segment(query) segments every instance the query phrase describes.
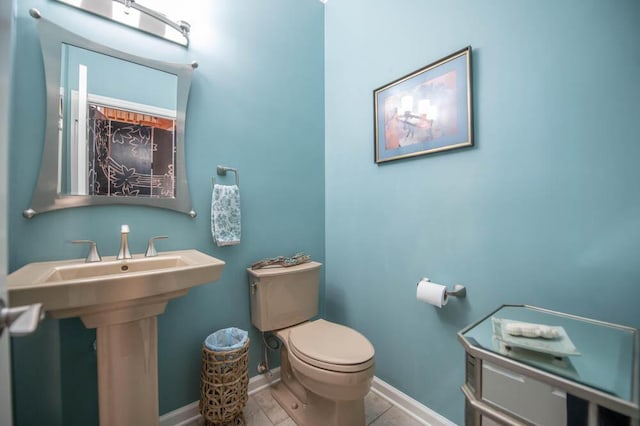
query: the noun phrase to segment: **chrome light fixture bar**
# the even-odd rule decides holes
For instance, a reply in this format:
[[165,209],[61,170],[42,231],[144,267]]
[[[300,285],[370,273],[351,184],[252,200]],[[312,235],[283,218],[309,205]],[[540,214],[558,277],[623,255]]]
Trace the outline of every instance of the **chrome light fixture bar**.
[[60,2],[137,29],[165,39],[184,46],[188,46],[189,40],[190,24],[184,21],[173,21],[164,14],[149,8],[133,0],[56,0]]

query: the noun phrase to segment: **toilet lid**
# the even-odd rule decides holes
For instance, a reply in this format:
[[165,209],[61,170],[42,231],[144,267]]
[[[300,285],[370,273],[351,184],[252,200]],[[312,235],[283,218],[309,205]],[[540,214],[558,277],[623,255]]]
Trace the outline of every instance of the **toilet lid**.
[[317,367],[333,371],[348,372],[361,371],[373,365],[375,351],[368,339],[358,332],[348,327],[320,319],[315,321],[305,323],[290,330],[288,341],[289,348],[297,357],[306,362]]

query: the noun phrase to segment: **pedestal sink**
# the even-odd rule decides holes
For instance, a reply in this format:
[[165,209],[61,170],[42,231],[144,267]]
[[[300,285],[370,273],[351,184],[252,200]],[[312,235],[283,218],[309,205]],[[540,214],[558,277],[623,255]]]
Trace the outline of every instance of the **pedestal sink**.
[[8,290],[12,305],[25,305],[39,302],[44,304],[44,309],[54,318],[80,317],[86,328],[97,328],[98,383],[100,422],[101,426],[124,425],[158,425],[157,340],[157,315],[162,314],[169,300],[185,295],[191,287],[219,280],[225,262],[195,250],[183,250],[162,253],[154,258],[136,255],[131,259],[117,260],[113,257],[104,258],[102,262],[86,263],[81,259],[31,263],[8,275]]

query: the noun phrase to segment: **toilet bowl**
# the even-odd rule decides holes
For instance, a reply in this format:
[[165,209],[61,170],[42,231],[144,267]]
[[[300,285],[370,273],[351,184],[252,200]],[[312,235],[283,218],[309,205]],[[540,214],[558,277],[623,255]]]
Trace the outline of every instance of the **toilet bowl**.
[[274,332],[282,343],[281,354],[281,384],[273,390],[273,395],[298,425],[352,426],[364,425],[364,398],[370,389],[375,367],[373,346],[363,335],[350,328],[324,320],[320,319]]
[[295,422],[300,426],[360,426],[365,424],[364,407],[364,398],[370,389],[375,367],[373,346],[365,336],[351,328],[322,319],[309,320],[317,315],[320,264],[315,261],[301,265],[284,268],[266,268],[262,270],[248,269],[251,297],[252,323],[261,331],[272,331],[281,343],[281,381],[272,386],[272,395]]

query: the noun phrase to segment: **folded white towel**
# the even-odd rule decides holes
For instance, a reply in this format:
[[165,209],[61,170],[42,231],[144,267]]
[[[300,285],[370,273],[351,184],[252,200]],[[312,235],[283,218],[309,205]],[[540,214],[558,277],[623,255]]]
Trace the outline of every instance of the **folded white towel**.
[[550,326],[538,324],[521,322],[511,322],[506,324],[505,328],[507,333],[514,336],[520,336],[534,338],[539,338],[552,339],[560,337],[561,333],[559,327]]
[[221,185],[215,184],[213,188],[211,211],[211,229],[213,238],[218,246],[236,245],[240,243],[241,231],[240,197],[238,185]]

